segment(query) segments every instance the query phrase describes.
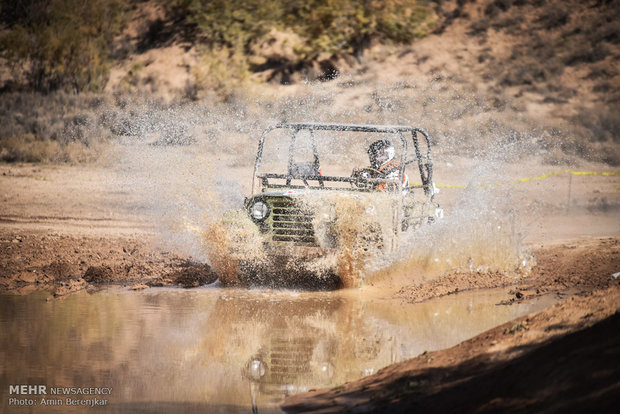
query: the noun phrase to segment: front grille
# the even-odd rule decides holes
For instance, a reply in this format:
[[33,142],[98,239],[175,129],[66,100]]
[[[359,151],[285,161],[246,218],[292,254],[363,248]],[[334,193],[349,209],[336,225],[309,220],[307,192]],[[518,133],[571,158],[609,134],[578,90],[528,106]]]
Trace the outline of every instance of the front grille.
[[316,240],[312,223],[314,216],[313,212],[296,205],[293,201],[287,200],[270,200],[272,211],[272,241],[277,242],[285,242],[297,245],[316,245]]
[[313,354],[315,343],[311,338],[271,338],[271,347],[267,361],[268,367],[267,377],[264,380],[265,383],[275,385],[280,387],[295,384],[299,385],[312,380],[310,362]]

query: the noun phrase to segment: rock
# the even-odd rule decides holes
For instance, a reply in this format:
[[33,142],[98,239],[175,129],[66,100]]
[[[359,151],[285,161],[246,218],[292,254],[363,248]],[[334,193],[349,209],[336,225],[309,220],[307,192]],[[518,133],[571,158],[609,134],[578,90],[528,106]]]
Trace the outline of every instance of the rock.
[[58,261],[52,262],[46,265],[41,268],[41,273],[49,276],[54,279],[60,280],[67,279],[72,279],[79,278],[79,272],[77,266],[71,263],[64,261]]
[[70,280],[56,287],[53,293],[55,297],[65,296],[69,294],[77,292],[85,288],[87,284],[82,278],[75,280]]
[[104,283],[109,282],[114,280],[114,271],[108,266],[90,266],[83,275],[83,279],[90,283]]
[[136,284],[130,287],[130,290],[135,290],[133,291],[146,289],[149,287],[145,284],[139,283],[141,284]]
[[37,281],[37,277],[36,273],[25,272],[20,275],[20,280],[27,283],[34,283]]

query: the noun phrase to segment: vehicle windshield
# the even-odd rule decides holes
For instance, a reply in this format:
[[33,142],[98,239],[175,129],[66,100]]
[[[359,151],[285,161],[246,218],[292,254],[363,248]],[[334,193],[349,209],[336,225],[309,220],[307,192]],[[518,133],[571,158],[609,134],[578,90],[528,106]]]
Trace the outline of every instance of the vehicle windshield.
[[[326,188],[352,188],[351,179],[353,171],[371,167],[368,151],[372,143],[381,140],[389,141],[393,147],[392,165],[400,168],[403,161],[416,160],[416,164],[411,164],[405,169],[408,175],[416,174],[418,170],[416,155],[410,132],[371,132],[328,130],[321,130],[278,128],[266,133],[256,175],[259,180],[268,179],[270,184],[295,185]],[[320,184],[316,179],[317,176],[326,177]],[[344,181],[330,179],[335,177],[348,179]],[[403,137],[408,140],[406,149],[403,143]],[[386,179],[382,176],[375,177],[377,179]],[[419,182],[419,176],[412,181]]]

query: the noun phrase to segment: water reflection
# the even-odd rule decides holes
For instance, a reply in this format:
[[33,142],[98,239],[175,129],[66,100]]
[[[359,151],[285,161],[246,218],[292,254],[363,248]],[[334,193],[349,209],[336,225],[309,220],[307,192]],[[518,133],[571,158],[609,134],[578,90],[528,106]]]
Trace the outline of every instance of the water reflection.
[[[105,412],[168,412],[181,409],[186,412],[251,412],[253,404],[260,412],[277,411],[277,404],[286,395],[318,387],[333,386],[370,374],[391,363],[413,357],[424,351],[448,347],[491,327],[548,305],[542,302],[509,306],[496,306],[506,295],[505,290],[467,293],[413,305],[388,300],[366,299],[361,291],[310,293],[206,289],[191,290],[153,289],[138,293],[113,289],[94,294],[80,293],[61,301],[47,301],[43,293],[24,296],[0,295],[0,396],[6,410],[10,384],[44,384],[50,387],[113,387]],[[68,412],[70,407],[46,407],[36,406],[23,411]]]

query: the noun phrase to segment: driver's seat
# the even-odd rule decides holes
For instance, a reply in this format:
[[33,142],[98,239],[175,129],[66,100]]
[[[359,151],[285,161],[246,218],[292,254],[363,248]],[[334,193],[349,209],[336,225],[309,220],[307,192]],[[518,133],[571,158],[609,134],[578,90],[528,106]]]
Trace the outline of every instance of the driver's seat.
[[[322,173],[318,162],[298,162],[292,164],[289,169],[287,181],[287,185],[290,185],[290,183],[293,178],[302,179],[305,186],[308,187],[309,185],[307,181],[307,178],[321,177]],[[318,180],[321,187],[324,187],[323,179],[319,178]]]

